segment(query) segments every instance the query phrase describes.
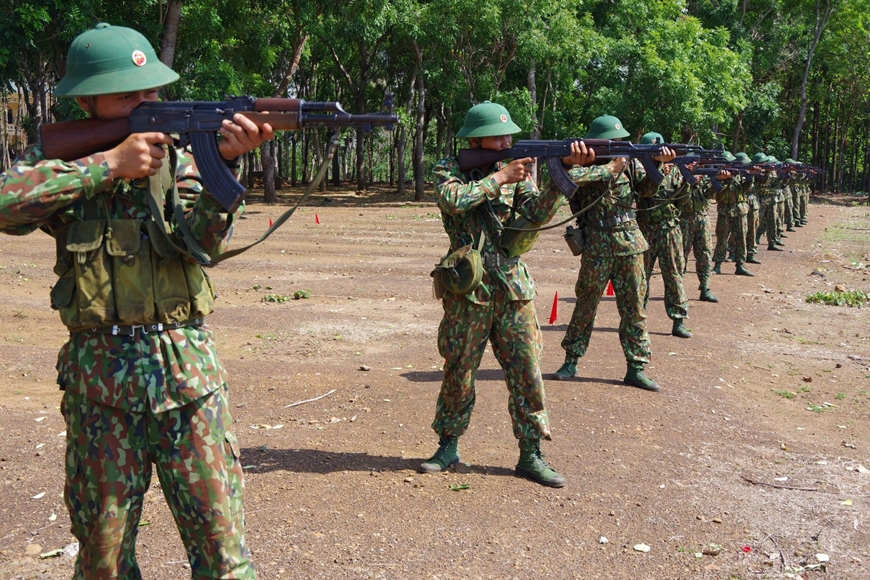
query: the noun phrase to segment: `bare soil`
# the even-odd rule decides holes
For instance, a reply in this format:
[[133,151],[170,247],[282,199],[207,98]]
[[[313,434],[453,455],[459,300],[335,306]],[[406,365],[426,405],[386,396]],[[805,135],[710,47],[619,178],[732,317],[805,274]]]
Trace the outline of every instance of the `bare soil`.
[[[623,386],[624,362],[616,331],[618,319],[613,298],[603,297],[590,348],[574,381],[546,383],[554,437],[543,449],[569,483],[562,489],[548,489],[513,475],[518,450],[512,434],[502,373],[491,353],[485,356],[478,378],[477,404],[469,432],[461,440],[462,465],[441,475],[419,475],[415,467],[438,446],[430,426],[442,373],[435,340],[441,307],[432,297],[429,273],[447,247],[435,204],[403,201],[385,192],[329,191],[298,211],[269,241],[211,271],[221,296],[210,322],[231,381],[231,400],[246,473],[247,534],[261,578],[632,579],[869,578],[870,472],[870,356],[867,309],[808,304],[805,296],[837,286],[868,290],[870,211],[858,198],[814,198],[808,225],[789,235],[784,253],[761,250],[755,278],[735,277],[730,263],[711,282],[719,304],[699,303],[693,261],[686,280],[694,338],[670,337],[659,276],[653,277],[649,319],[654,358],[648,372],[664,386],[658,394]],[[74,543],[62,499],[64,437],[53,363],[66,334],[48,303],[54,242],[40,233],[21,238],[2,237],[0,256],[0,579],[70,578],[73,559],[68,555],[44,556]],[[552,373],[562,362],[561,342],[573,305],[578,264],[557,231],[546,232],[526,258],[538,285],[537,308],[545,339],[544,373]],[[145,579],[189,579],[186,557],[156,480],[148,494],[137,547]],[[296,198],[294,191],[277,207],[254,202],[237,228],[234,245],[253,241]],[[558,291],[558,320],[547,324]],[[292,299],[298,290],[310,290],[310,298]]]

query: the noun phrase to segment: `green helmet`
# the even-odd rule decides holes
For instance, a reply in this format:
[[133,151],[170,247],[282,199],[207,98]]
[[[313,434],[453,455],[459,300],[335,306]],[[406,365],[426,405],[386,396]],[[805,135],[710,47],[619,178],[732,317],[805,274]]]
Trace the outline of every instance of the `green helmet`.
[[521,132],[521,128],[513,122],[506,108],[498,104],[488,101],[484,101],[470,109],[466,115],[463,127],[457,132],[456,137],[476,138],[508,135]]
[[769,160],[768,156],[761,152],[757,152],[752,158],[752,163],[764,163],[768,161]]
[[665,141],[662,135],[656,132],[648,132],[642,136],[640,140],[640,144],[664,144]]
[[160,87],[178,80],[179,75],[159,61],[151,45],[142,34],[129,28],[100,23],[96,27],[81,34],[73,40],[67,55],[65,75],[56,88],[54,94],[60,97],[79,97],[130,92]]
[[629,132],[625,130],[621,122],[616,116],[606,115],[597,118],[593,121],[588,132],[584,138],[589,139],[614,139],[631,136]]
[[724,158],[728,161],[736,161],[737,159],[738,158],[729,151],[725,150],[722,154]]
[[742,163],[747,164],[752,162],[752,159],[744,152],[740,152],[735,155],[736,160],[741,162]]
[[767,161],[768,163],[779,164],[783,163],[773,156],[768,156]]
[[797,162],[793,159],[789,157],[785,161],[786,164],[797,164]]

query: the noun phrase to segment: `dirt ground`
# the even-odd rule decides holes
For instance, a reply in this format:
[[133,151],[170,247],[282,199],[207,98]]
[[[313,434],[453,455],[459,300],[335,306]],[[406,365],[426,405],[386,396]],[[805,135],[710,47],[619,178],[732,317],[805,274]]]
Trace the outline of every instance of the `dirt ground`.
[[[470,430],[460,443],[463,465],[442,475],[419,475],[415,467],[438,446],[430,425],[442,374],[435,341],[441,306],[432,297],[429,273],[447,247],[435,204],[400,201],[391,195],[330,192],[318,195],[267,242],[211,271],[220,295],[210,323],[230,377],[232,408],[246,472],[247,534],[260,578],[639,579],[870,578],[870,456],[870,357],[867,309],[805,303],[805,296],[840,285],[868,290],[870,209],[852,199],[814,199],[808,225],[789,235],[784,253],[761,250],[755,278],[735,277],[730,263],[710,283],[720,303],[699,303],[693,260],[686,280],[694,338],[670,337],[660,276],[654,276],[648,324],[654,353],[649,373],[663,385],[659,394],[623,386],[624,361],[618,341],[615,299],[603,297],[591,344],[574,381],[546,383],[554,437],[543,450],[569,483],[562,489],[545,488],[513,475],[518,452],[510,424],[502,372],[489,352],[478,375],[477,403]],[[48,303],[54,242],[39,232],[22,238],[3,236],[0,247],[0,579],[70,578],[73,558],[56,552],[73,544],[62,496],[64,439],[54,367],[56,352],[67,336]],[[556,230],[546,232],[526,258],[538,286],[537,308],[545,339],[544,378],[562,363],[561,341],[574,304],[573,288],[579,263]],[[147,497],[137,552],[146,579],[189,579],[185,555],[156,479]],[[254,240],[284,208],[253,202],[237,229],[234,245]],[[557,322],[548,325],[555,292],[559,296]],[[299,290],[310,290],[308,299],[291,298]]]

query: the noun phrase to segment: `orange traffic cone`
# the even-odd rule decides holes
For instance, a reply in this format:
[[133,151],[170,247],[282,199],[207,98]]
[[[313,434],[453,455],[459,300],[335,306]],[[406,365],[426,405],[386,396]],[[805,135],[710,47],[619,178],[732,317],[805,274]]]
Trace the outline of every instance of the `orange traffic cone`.
[[613,296],[615,295],[613,286],[612,281],[613,280],[608,280],[608,284],[605,292],[606,296]]
[[557,312],[558,306],[558,292],[555,292],[554,295],[553,303],[549,320],[549,324],[553,325],[558,316]]

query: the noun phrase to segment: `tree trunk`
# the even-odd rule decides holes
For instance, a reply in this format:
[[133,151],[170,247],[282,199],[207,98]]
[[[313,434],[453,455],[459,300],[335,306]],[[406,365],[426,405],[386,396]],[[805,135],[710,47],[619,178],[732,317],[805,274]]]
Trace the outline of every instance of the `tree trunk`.
[[[541,127],[539,123],[537,112],[538,108],[537,103],[536,70],[536,61],[532,57],[527,74],[527,86],[529,91],[533,114],[532,115],[533,126],[529,138],[532,140],[539,140],[541,132]],[[530,177],[533,183],[540,185],[538,179],[540,159],[536,159],[534,164],[531,165]]]
[[[415,129],[414,162],[415,192],[414,197],[415,201],[422,201],[425,196],[425,166],[424,162],[425,124],[426,92],[424,82],[424,75],[418,73],[415,80],[415,91],[417,94],[416,125]],[[415,57],[418,62],[422,62],[422,52],[416,44],[414,45],[415,53]]]
[[163,21],[163,34],[159,59],[162,63],[171,68],[173,64],[175,54],[180,23],[183,0],[167,0],[167,10],[165,19]]
[[804,123],[807,103],[807,84],[814,54],[822,34],[836,6],[837,0],[825,0],[825,6],[824,11],[820,13],[820,0],[816,0],[816,20],[814,28],[814,33],[808,50],[806,63],[801,80],[800,97],[800,108],[792,139],[791,148],[791,158],[796,159],[798,155],[798,147],[802,128]]

